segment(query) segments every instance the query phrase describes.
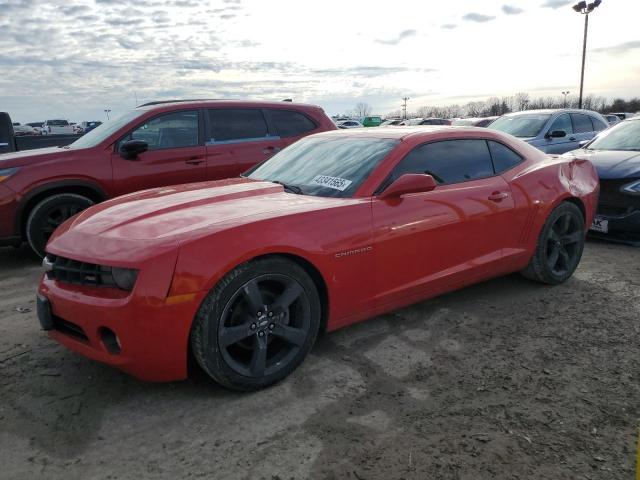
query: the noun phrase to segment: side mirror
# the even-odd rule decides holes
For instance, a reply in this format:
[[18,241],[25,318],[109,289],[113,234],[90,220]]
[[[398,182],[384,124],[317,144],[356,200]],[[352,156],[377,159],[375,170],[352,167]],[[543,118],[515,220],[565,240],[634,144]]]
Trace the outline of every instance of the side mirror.
[[578,148],[583,148],[591,142],[591,140],[583,140],[578,143]]
[[129,160],[133,160],[137,158],[141,154],[148,150],[148,143],[142,140],[129,140],[121,145],[119,149],[119,154],[125,159]]
[[547,133],[546,137],[549,138],[561,138],[566,137],[567,133],[563,130],[555,130]]
[[421,174],[405,174],[393,182],[382,192],[379,198],[383,200],[394,198],[398,198],[405,194],[429,192],[435,189],[437,185],[437,183],[431,175]]

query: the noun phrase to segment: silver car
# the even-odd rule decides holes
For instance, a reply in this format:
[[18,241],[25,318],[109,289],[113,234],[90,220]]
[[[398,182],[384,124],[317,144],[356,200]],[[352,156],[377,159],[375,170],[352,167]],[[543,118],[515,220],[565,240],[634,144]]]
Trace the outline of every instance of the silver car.
[[599,132],[608,128],[608,124],[602,115],[594,111],[574,109],[551,109],[547,110],[532,110],[507,114],[502,116],[489,125],[488,128],[505,132],[518,137],[546,153],[553,154],[561,154],[578,148],[585,142],[590,140]]

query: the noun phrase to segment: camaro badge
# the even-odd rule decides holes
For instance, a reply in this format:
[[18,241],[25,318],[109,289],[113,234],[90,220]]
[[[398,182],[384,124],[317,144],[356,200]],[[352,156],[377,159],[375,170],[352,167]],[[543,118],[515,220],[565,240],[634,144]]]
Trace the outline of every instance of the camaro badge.
[[367,246],[360,248],[336,253],[334,257],[338,258],[355,255],[361,253],[363,253],[368,252],[374,250],[372,246]]

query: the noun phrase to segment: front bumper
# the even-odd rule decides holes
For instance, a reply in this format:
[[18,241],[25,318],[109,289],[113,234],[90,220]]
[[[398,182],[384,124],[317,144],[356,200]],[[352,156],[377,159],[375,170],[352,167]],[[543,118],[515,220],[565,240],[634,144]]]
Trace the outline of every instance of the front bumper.
[[[185,296],[179,299],[151,297],[136,293],[137,287],[131,292],[125,292],[114,288],[68,285],[44,276],[38,288],[39,309],[43,303],[49,303],[51,322],[47,323],[40,318],[43,328],[50,326],[48,332],[51,337],[69,349],[93,360],[113,366],[141,380],[153,382],[175,381],[186,378],[189,336],[192,321],[206,292]],[[117,348],[114,342],[114,334],[117,338]]]
[[19,245],[21,242],[21,238],[20,233],[17,229],[16,213],[18,209],[18,204],[17,195],[11,190],[0,183],[0,246],[15,245]]
[[606,232],[597,231],[593,230],[593,224],[589,234],[595,237],[607,239],[614,239],[633,243],[640,242],[640,210],[635,210],[630,212],[616,214],[597,212],[594,223],[606,224],[607,228]]

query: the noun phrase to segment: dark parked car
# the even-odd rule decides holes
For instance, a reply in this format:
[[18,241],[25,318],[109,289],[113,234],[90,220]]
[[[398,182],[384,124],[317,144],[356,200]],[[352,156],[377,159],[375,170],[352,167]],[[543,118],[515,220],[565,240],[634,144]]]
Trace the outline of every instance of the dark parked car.
[[591,231],[604,237],[640,243],[640,117],[632,117],[604,132],[583,148],[567,153],[565,156],[585,158],[591,161],[597,169],[600,179],[600,195],[597,213]]
[[337,128],[320,107],[285,102],[206,101],[188,101],[156,102],[138,107],[116,119],[101,125],[64,148],[50,148],[0,155],[0,244],[18,244],[25,240],[42,256],[48,238],[59,224],[90,205],[112,197],[148,188],[233,177],[268,158],[286,146],[307,135]]
[[531,144],[546,153],[553,154],[561,154],[580,147],[581,143],[590,140],[599,132],[606,129],[609,125],[602,115],[594,111],[573,109],[557,109],[553,110],[539,110],[523,111],[504,115],[490,124],[488,128],[509,133]]

